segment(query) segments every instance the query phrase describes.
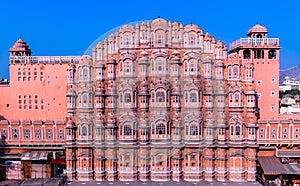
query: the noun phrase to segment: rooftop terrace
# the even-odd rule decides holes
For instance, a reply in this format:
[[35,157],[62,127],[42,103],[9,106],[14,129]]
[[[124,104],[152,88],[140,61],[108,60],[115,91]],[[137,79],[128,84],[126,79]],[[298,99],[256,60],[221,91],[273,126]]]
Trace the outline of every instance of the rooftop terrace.
[[259,47],[266,46],[273,46],[278,47],[279,45],[279,38],[241,38],[235,41],[230,44],[230,50],[233,50],[239,47],[246,47],[244,48],[250,47],[261,46]]
[[78,63],[80,60],[81,56],[11,56],[10,59],[10,63],[13,64],[63,64],[74,63]]

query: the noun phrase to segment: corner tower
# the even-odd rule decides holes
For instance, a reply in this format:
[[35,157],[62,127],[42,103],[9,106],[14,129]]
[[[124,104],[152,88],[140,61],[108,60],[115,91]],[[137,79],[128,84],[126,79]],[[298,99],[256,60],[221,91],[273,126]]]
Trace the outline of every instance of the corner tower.
[[279,89],[279,52],[280,48],[279,43],[279,38],[267,38],[267,31],[266,27],[262,26],[257,23],[256,25],[249,29],[247,34],[248,38],[241,38],[230,44],[230,53],[238,53],[242,58],[242,65],[245,66],[249,65],[253,65],[254,69],[253,74],[244,73],[245,79],[252,79],[252,77],[246,77],[253,75],[253,82],[245,82],[248,83],[253,83],[257,93],[258,114],[259,118],[264,119],[269,119],[278,117],[279,107],[279,97],[278,93]]
[[23,55],[24,56],[31,56],[31,50],[25,41],[20,37],[13,45],[10,49],[9,51],[10,53],[10,64],[15,63],[22,63],[22,61],[20,61]]

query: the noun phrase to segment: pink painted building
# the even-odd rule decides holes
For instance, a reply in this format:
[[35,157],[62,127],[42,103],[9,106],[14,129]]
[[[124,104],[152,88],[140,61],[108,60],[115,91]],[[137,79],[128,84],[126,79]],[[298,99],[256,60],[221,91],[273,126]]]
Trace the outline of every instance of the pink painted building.
[[[230,44],[229,55],[226,45],[201,29],[197,25],[172,22],[159,18],[151,21],[123,25],[92,47],[91,55],[75,56],[31,56],[31,51],[26,43],[20,38],[10,50],[10,83],[0,86],[1,129],[3,148],[2,164],[12,159],[21,167],[14,172],[18,172],[21,178],[34,177],[34,169],[42,170],[48,177],[57,175],[55,169],[60,166],[66,169],[66,175],[69,180],[90,181],[115,180],[130,181],[139,180],[166,181],[171,180],[202,181],[216,181],[252,182],[257,180],[257,176],[263,179],[280,181],[290,183],[297,181],[296,173],[282,162],[297,162],[299,157],[300,123],[295,115],[284,116],[278,114],[279,62],[279,38],[267,38],[267,28],[257,24],[248,31],[247,38],[242,38]],[[265,166],[267,161],[275,159],[278,164],[273,170]],[[275,169],[280,171],[274,174]]]

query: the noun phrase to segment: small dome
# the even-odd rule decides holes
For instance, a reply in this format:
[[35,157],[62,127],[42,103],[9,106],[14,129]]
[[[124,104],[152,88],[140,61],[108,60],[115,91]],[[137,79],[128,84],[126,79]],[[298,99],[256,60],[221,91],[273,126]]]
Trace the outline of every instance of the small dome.
[[10,49],[10,51],[25,51],[31,53],[31,49],[30,51],[28,44],[20,37],[13,45]]
[[207,32],[209,31],[207,31],[204,37],[205,40],[210,40],[211,39],[211,35]]
[[147,62],[148,57],[148,53],[147,52],[143,50],[143,51],[140,52],[140,62],[145,63],[143,62]]
[[74,127],[75,125],[72,119],[69,119],[67,123],[67,127]]
[[172,89],[172,95],[176,94],[180,94],[180,88],[178,86],[174,86]]
[[250,118],[249,123],[251,125],[255,125],[256,123],[254,119],[252,118]]
[[224,66],[224,65],[223,61],[220,60],[216,62],[216,65],[219,66]]
[[254,87],[250,85],[247,89],[247,91],[252,91],[250,92],[255,91]]
[[174,50],[172,53],[172,55],[180,55],[180,52],[178,50]]
[[72,88],[70,88],[67,93],[67,95],[76,95],[76,93],[74,89]]
[[28,47],[27,43],[26,42],[21,39],[23,38],[19,38],[14,44],[13,47]]
[[248,35],[252,33],[267,33],[267,31],[266,27],[262,26],[257,23],[257,24],[248,30]]
[[152,26],[157,25],[162,25],[167,26],[167,21],[166,20],[161,18],[159,14],[158,17],[158,18],[152,21]]
[[116,64],[116,60],[113,56],[109,58],[107,63],[114,64]]
[[140,52],[140,55],[143,56],[147,56],[149,54],[144,50]]
[[177,56],[175,56],[171,59],[174,61],[180,61],[180,58]]

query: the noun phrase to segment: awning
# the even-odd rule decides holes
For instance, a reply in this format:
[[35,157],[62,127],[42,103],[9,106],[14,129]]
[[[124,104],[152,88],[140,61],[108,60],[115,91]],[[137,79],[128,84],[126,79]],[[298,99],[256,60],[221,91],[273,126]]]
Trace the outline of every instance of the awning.
[[51,161],[52,164],[66,164],[66,158],[65,157],[61,157],[57,159],[52,158]]
[[276,156],[279,157],[299,157],[300,159],[300,150],[280,150],[276,149]]
[[21,160],[34,161],[43,160],[47,160],[48,154],[48,152],[26,152],[21,155]]
[[16,153],[17,154],[8,153],[6,153],[2,155],[1,154],[0,159],[7,160],[16,160],[14,159],[20,160],[20,154]]
[[284,164],[283,166],[285,170],[286,171],[282,173],[284,174],[289,174],[296,175],[300,175],[300,165],[298,164]]
[[262,168],[265,175],[277,175],[282,174],[283,171],[284,173],[284,169],[282,164],[279,159],[274,156],[258,156],[258,160]]

